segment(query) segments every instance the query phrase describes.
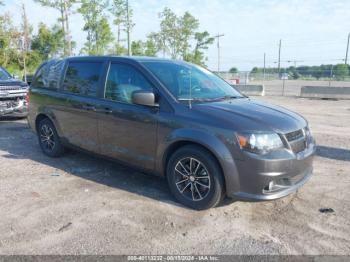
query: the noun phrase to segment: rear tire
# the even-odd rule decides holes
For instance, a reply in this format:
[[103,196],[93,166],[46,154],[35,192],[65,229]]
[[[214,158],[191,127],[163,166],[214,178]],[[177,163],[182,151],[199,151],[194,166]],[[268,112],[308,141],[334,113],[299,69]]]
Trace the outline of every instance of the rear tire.
[[198,146],[190,145],[178,149],[170,158],[167,165],[167,179],[170,190],[177,200],[184,205],[197,210],[209,209],[218,205],[224,197],[224,181],[221,169],[216,159],[212,156],[210,152]]
[[39,122],[37,131],[39,143],[42,150],[44,154],[50,157],[59,157],[63,155],[65,151],[65,149],[61,142],[56,130],[55,126],[53,124],[50,119],[46,118]]

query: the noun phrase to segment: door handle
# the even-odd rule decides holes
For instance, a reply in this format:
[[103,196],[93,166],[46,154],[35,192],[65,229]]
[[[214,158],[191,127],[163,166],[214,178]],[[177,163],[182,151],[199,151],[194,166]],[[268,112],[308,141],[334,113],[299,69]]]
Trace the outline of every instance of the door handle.
[[109,114],[113,113],[113,110],[110,108],[100,108],[102,109],[98,109],[97,112],[102,113]]
[[95,106],[89,105],[84,105],[81,107],[85,110],[90,111],[96,111],[96,110]]

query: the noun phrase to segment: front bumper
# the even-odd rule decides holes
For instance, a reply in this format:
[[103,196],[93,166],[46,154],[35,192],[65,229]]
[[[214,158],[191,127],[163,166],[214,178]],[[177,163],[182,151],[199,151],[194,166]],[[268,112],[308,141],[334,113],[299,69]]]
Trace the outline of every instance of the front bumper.
[[13,100],[0,100],[0,118],[1,116],[20,117],[26,117],[28,114],[28,106],[26,100],[23,98],[19,98],[19,99],[15,101]]
[[248,153],[246,155],[245,159],[241,161],[236,161],[237,168],[239,175],[240,186],[238,192],[234,192],[228,197],[245,200],[271,200],[280,198],[289,195],[297,190],[309,180],[313,173],[313,157],[316,151],[316,146],[313,142],[306,150],[297,154],[287,150],[282,150],[271,155],[263,157]]

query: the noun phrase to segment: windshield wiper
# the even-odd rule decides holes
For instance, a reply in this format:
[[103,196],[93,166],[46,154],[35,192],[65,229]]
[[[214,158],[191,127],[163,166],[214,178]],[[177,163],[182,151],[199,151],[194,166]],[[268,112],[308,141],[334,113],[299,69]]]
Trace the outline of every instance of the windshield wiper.
[[221,100],[225,100],[236,99],[245,98],[242,96],[228,96],[230,95],[221,97],[214,99],[220,101]]
[[242,96],[223,96],[225,97],[211,98],[178,98],[179,101],[184,101],[201,102],[207,102],[220,101],[225,100],[236,99],[245,98]]

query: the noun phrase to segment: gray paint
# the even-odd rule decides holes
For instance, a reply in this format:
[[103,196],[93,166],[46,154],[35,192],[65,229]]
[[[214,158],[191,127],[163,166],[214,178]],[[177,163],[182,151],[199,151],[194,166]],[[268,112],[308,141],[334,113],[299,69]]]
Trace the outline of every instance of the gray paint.
[[[112,61],[131,65],[141,73],[152,83],[159,98],[159,104],[157,108],[111,101],[104,99],[104,80],[100,83],[97,98],[87,98],[62,92],[59,87],[59,92],[35,87],[32,83],[30,90],[31,103],[28,120],[32,129],[36,131],[36,120],[42,116],[48,116],[54,123],[62,140],[68,145],[78,147],[85,150],[108,157],[157,175],[164,175],[167,157],[178,144],[193,143],[200,145],[212,153],[220,164],[224,176],[227,196],[260,200],[277,198],[289,194],[301,186],[312,173],[312,159],[316,148],[313,143],[303,152],[296,154],[288,147],[263,155],[257,155],[241,151],[234,132],[243,131],[266,131],[278,133],[282,137],[287,133],[301,129],[307,126],[307,121],[299,115],[281,107],[246,98],[199,104],[193,104],[191,108],[186,104],[178,103],[157,78],[139,62],[150,58],[93,57],[71,58],[66,61],[92,61],[96,60],[106,62],[106,68],[102,78],[105,79],[108,64]],[[292,178],[302,176],[302,180],[277,192],[264,194],[263,189],[271,180]],[[86,105],[93,106],[94,110],[87,110]]]

